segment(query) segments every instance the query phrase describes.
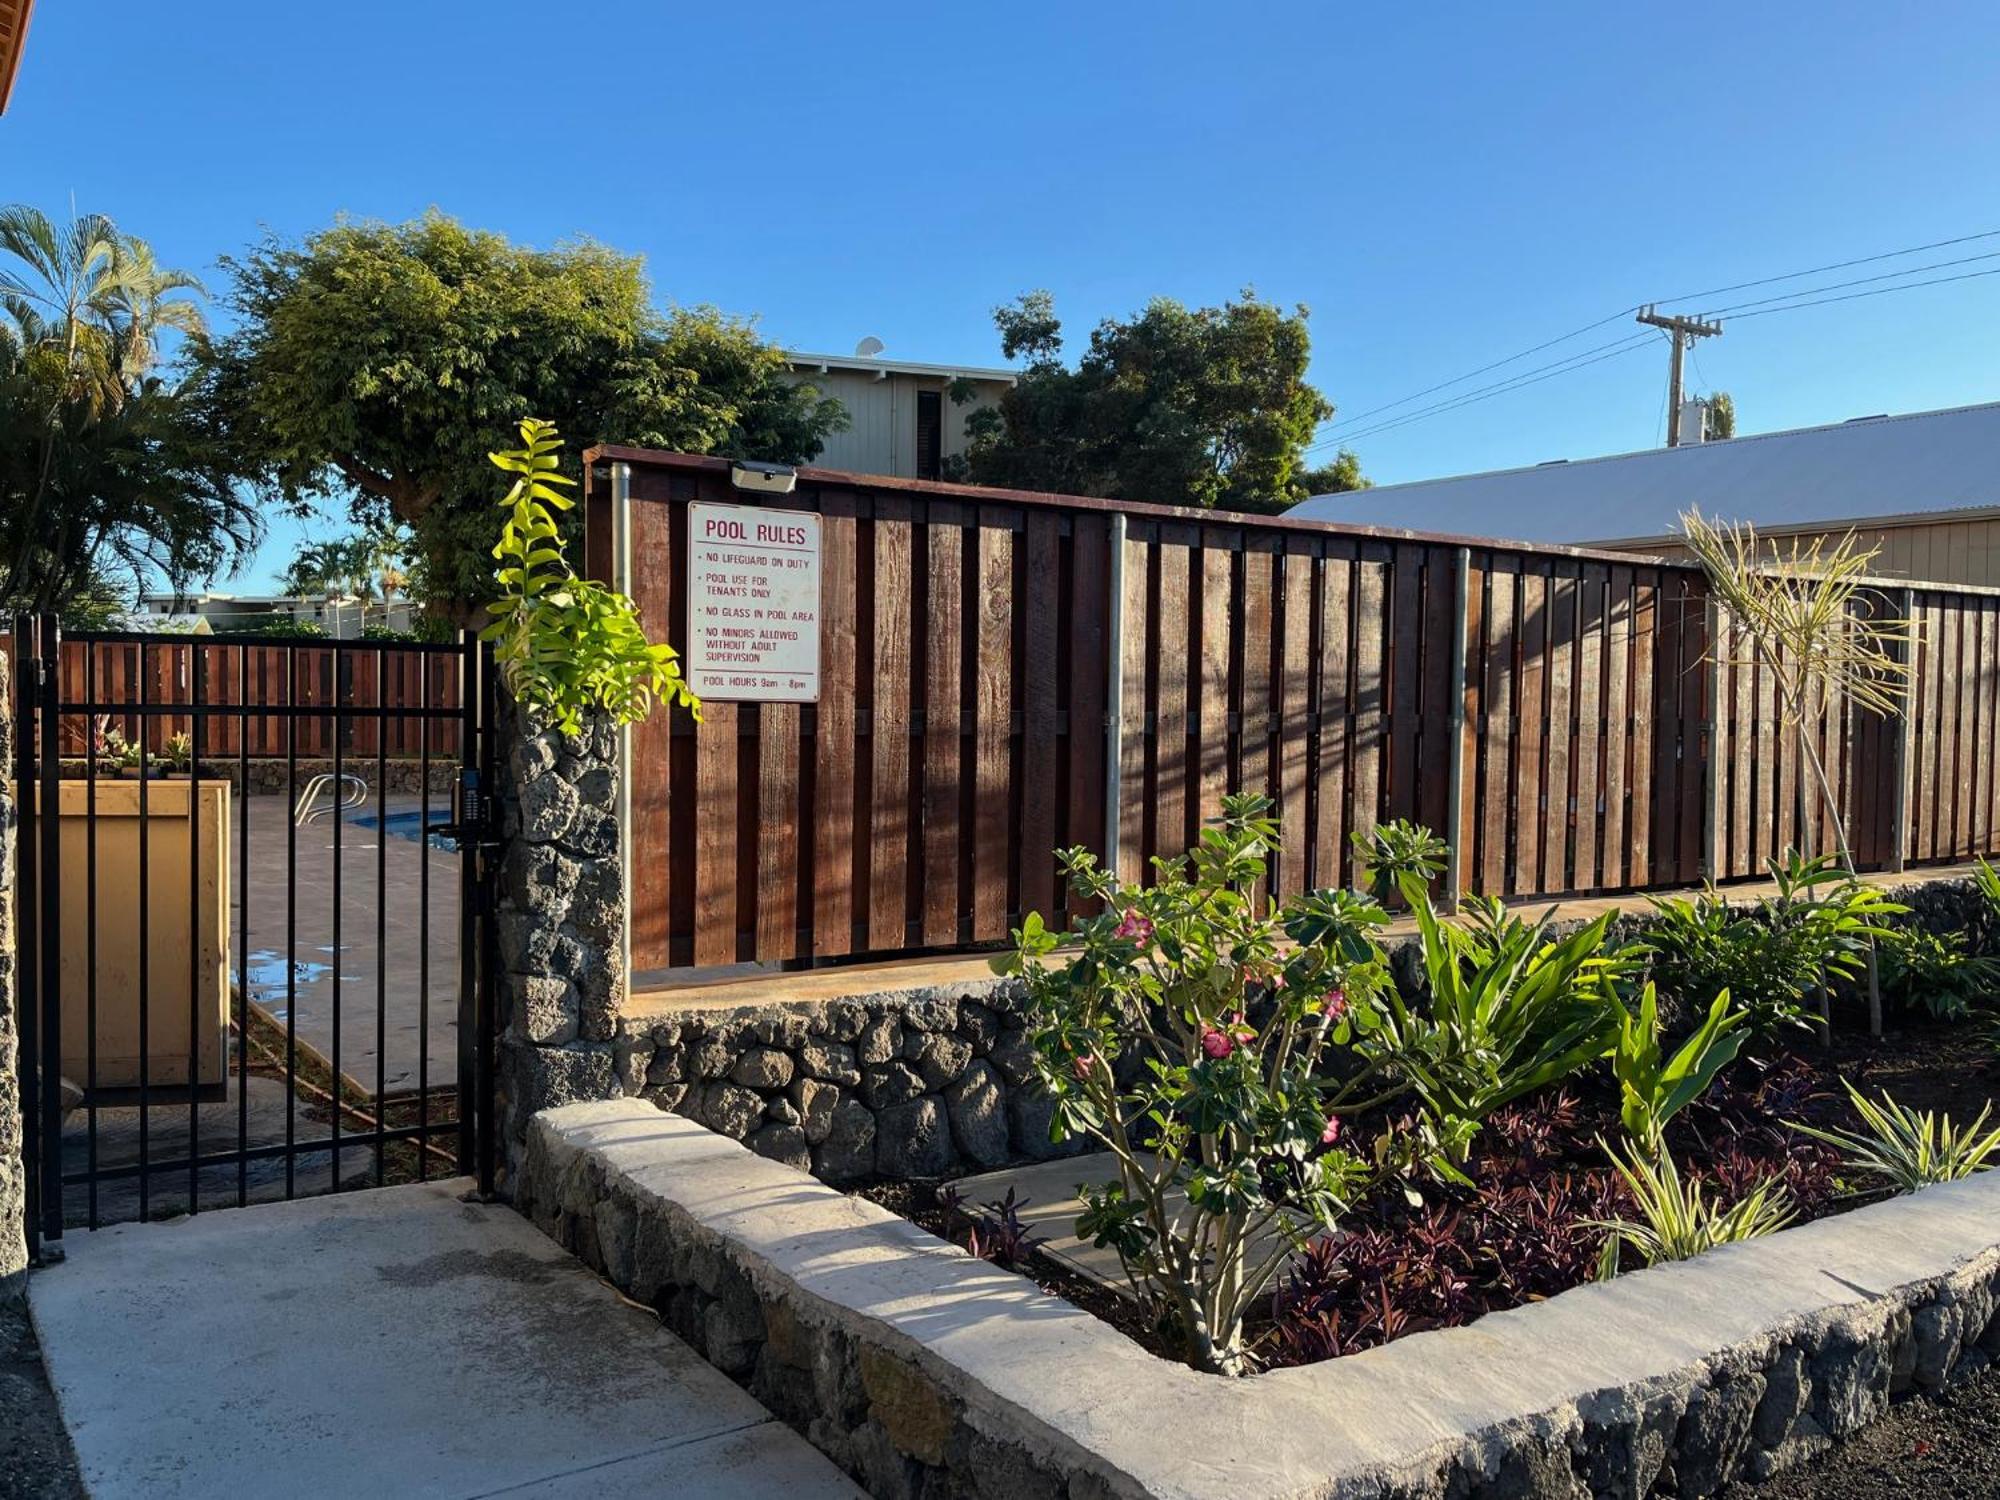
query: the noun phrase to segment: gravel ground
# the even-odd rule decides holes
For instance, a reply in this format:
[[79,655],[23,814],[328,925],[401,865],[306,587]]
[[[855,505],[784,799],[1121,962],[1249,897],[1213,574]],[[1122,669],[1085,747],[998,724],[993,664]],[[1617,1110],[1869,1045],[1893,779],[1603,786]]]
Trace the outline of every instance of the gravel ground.
[[83,1500],[85,1493],[78,1476],[74,1456],[44,1371],[25,1305],[0,1303],[0,1500]]
[[1935,1395],[1918,1395],[1898,1404],[1883,1418],[1837,1450],[1758,1486],[1736,1485],[1725,1491],[1724,1500],[1991,1500],[2000,1494],[2000,1370],[1991,1369]]

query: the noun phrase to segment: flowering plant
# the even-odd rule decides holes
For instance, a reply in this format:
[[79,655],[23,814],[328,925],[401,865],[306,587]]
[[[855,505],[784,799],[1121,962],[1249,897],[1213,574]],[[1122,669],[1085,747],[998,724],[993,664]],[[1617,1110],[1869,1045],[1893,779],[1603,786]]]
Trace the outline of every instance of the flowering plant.
[[1348,1149],[1342,1120],[1401,1093],[1399,1060],[1387,1049],[1364,1059],[1350,1038],[1376,1029],[1390,977],[1374,932],[1387,918],[1371,898],[1333,889],[1294,898],[1275,914],[1260,914],[1254,893],[1278,838],[1268,798],[1231,797],[1188,855],[1155,861],[1157,879],[1148,889],[1123,885],[1080,847],[1058,855],[1073,889],[1102,903],[1102,914],[1080,922],[1057,962],[1058,938],[1032,913],[1015,933],[1016,951],[994,965],[1025,980],[1037,1074],[1055,1102],[1054,1136],[1089,1135],[1114,1156],[1119,1177],[1086,1193],[1078,1236],[1116,1250],[1135,1295],[1151,1304],[1194,1368],[1237,1375],[1248,1369],[1243,1320],[1287,1255],[1336,1223],[1382,1172],[1407,1167],[1405,1138],[1391,1132],[1365,1154]]

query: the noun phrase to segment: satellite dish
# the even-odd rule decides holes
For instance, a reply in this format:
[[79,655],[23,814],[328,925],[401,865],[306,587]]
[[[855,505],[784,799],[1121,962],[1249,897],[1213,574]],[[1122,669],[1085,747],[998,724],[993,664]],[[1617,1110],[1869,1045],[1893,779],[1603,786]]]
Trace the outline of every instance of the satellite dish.
[[880,354],[886,347],[880,338],[873,336],[866,336],[858,343],[854,351],[857,358],[870,358]]

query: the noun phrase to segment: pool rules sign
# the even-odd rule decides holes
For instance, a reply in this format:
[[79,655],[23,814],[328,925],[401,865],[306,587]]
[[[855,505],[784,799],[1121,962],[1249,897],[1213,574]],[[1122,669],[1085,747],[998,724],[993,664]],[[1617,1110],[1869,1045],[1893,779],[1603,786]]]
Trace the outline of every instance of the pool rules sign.
[[717,701],[818,702],[820,686],[821,517],[814,513],[693,502],[689,507],[689,647],[684,669],[692,691],[700,698]]

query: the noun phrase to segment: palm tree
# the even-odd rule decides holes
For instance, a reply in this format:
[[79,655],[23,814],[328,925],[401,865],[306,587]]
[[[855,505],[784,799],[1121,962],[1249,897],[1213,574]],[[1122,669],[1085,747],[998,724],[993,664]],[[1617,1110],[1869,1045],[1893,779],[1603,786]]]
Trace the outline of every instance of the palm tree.
[[[0,263],[0,332],[12,362],[34,386],[41,413],[37,472],[23,515],[22,536],[37,536],[58,446],[78,428],[119,410],[143,382],[158,355],[160,335],[171,328],[198,337],[205,329],[199,306],[182,294],[201,291],[200,284],[185,272],[161,267],[146,242],[120,232],[106,215],[81,215],[62,228],[34,207],[19,204],[0,208],[0,246],[13,264]],[[24,581],[23,559],[9,558],[0,598],[18,598]]]

